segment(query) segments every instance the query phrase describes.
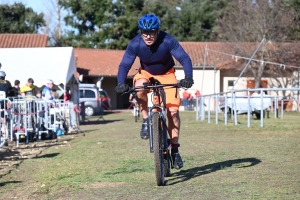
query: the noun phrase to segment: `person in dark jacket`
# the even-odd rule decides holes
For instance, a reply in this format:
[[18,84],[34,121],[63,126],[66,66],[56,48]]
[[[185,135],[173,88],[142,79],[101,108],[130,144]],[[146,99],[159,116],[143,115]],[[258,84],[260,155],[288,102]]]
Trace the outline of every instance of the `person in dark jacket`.
[[12,96],[14,97],[18,97],[18,95],[21,95],[20,88],[20,81],[19,80],[15,80],[13,89],[13,93]]

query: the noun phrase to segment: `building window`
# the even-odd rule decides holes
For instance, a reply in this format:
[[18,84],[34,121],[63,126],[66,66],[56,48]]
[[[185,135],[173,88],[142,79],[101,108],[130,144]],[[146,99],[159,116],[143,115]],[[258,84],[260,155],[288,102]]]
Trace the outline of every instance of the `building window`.
[[228,80],[228,88],[230,86],[234,86],[234,81],[232,80]]

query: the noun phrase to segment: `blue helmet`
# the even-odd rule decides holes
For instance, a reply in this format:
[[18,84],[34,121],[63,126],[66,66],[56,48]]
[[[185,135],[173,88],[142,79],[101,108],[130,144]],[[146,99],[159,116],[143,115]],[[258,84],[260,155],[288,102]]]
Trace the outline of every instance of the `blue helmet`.
[[138,20],[138,28],[141,30],[155,30],[159,28],[160,26],[160,19],[156,16],[153,14],[147,14],[143,16]]

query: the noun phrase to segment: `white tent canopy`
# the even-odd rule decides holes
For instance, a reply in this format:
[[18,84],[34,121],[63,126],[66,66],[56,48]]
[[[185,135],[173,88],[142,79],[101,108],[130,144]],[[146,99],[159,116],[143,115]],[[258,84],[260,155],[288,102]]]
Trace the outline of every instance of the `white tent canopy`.
[[6,74],[6,80],[9,80],[13,86],[15,80],[20,80],[20,85],[22,86],[27,82],[28,78],[32,78],[34,81],[34,85],[40,87],[46,84],[47,79],[52,79],[56,85],[62,84],[70,86],[72,92],[74,101],[77,101],[78,97],[78,83],[76,75],[76,63],[74,54],[73,47],[48,47],[44,48],[0,48],[0,63],[2,64],[1,71],[4,71]]

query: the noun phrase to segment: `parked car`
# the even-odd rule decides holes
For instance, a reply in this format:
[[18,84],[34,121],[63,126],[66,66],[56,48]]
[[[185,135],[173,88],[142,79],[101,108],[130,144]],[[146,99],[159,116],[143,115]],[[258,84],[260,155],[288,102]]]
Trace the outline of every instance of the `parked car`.
[[272,98],[270,95],[266,95],[264,94],[262,100],[260,95],[256,93],[254,93],[250,98],[250,104],[249,104],[247,96],[236,96],[235,101],[236,102],[232,101],[231,96],[224,96],[219,98],[219,106],[223,113],[226,114],[225,111],[225,106],[226,108],[225,102],[225,98],[227,98],[227,116],[231,118],[231,108],[234,112],[234,109],[236,109],[237,114],[246,114],[248,113],[248,109],[250,106],[250,110],[251,114],[255,114],[258,119],[260,119],[261,115],[261,109],[265,110],[269,108],[272,104]]
[[80,103],[84,102],[85,109],[85,113],[87,116],[91,116],[101,111],[102,110],[101,101],[99,90],[99,88],[94,84],[79,84],[80,96]]
[[107,110],[111,108],[111,100],[106,91],[102,89],[99,90],[100,95],[103,108],[103,109]]

